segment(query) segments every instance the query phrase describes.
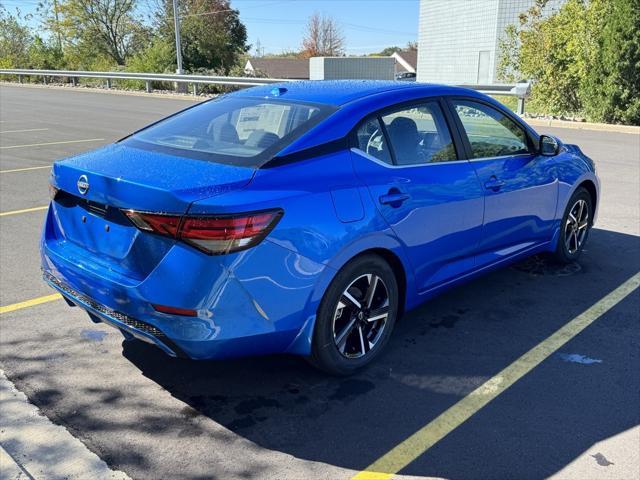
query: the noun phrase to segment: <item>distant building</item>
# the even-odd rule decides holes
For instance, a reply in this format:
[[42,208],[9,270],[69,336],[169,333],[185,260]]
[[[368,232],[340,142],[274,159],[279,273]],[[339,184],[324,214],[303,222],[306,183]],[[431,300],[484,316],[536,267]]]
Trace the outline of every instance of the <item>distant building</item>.
[[[420,4],[417,70],[417,80],[423,82],[455,84],[487,84],[498,83],[497,72],[499,57],[499,43],[508,25],[517,23],[520,14],[526,11],[535,4],[535,0],[421,0]],[[547,13],[557,9],[567,0],[550,0],[546,8]]]
[[417,50],[401,50],[390,55],[396,60],[396,73],[402,73],[407,72],[412,73],[416,73],[417,61]]
[[270,78],[297,79],[309,79],[309,60],[305,59],[279,58],[268,58],[256,57],[248,60],[245,66],[245,74],[253,76],[260,76]]
[[393,80],[395,75],[395,68],[396,60],[391,57],[313,57],[309,59],[310,73],[310,80],[363,79]]

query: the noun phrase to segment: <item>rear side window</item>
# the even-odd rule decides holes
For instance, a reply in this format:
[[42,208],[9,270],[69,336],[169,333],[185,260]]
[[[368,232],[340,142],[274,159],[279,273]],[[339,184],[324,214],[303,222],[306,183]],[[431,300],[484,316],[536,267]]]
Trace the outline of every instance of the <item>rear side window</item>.
[[360,125],[357,131],[357,140],[359,149],[376,158],[388,164],[392,164],[392,161],[389,150],[383,130],[377,117],[371,117]]
[[385,115],[380,118],[384,124],[393,151],[396,164],[401,165],[411,165],[442,162],[457,160],[457,156],[448,127],[438,103],[431,101],[400,110]]
[[529,148],[525,131],[506,115],[491,107],[477,102],[462,100],[453,102],[457,114],[464,128],[472,150],[472,158],[486,158],[506,156],[529,153]]
[[334,111],[332,106],[249,98],[238,98],[229,97],[208,102],[180,113],[147,128],[125,140],[136,147],[151,149],[168,153],[235,165],[258,167],[302,134]]

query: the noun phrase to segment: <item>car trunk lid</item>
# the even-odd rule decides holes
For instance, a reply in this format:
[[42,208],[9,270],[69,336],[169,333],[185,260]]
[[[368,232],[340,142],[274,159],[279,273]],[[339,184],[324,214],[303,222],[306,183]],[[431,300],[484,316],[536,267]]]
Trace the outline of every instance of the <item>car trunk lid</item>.
[[52,227],[45,230],[45,239],[48,247],[69,261],[88,270],[95,268],[94,274],[111,276],[120,283],[139,282],[150,273],[174,244],[176,240],[139,230],[123,212],[129,210],[184,215],[193,202],[244,187],[252,180],[254,169],[232,166],[206,161],[179,157],[115,144],[95,151],[55,163],[52,172],[52,184],[59,189],[53,202],[49,221]]
[[[192,202],[217,195],[232,190],[241,188],[250,182],[254,174],[254,169],[177,156],[114,144],[98,150],[55,163],[53,169],[53,182],[55,186],[70,194],[78,196],[88,201],[117,208],[159,212],[184,213]],[[85,189],[81,185],[84,180],[87,184]]]

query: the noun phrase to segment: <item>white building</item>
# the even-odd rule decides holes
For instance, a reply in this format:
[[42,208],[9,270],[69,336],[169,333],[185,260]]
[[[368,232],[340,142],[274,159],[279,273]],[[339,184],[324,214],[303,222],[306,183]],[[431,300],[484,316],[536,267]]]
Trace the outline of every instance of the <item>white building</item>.
[[[420,0],[420,6],[417,74],[417,80],[423,82],[455,84],[484,84],[499,83],[496,75],[499,58],[499,42],[509,24],[517,24],[520,14],[526,11],[535,4],[535,0]],[[560,7],[565,0],[550,0],[545,10],[549,12]]]
[[313,57],[309,59],[309,72],[311,80],[357,79],[366,79],[393,80],[395,75],[395,69],[396,59],[392,57]]

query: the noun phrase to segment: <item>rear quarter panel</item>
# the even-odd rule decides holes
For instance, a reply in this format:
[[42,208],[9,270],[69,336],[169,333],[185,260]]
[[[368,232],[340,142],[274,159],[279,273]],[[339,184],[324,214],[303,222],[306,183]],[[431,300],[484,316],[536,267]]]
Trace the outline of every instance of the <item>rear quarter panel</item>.
[[[194,203],[189,214],[226,213],[280,208],[285,211],[279,223],[263,242],[278,246],[291,252],[291,265],[314,265],[315,273],[305,279],[306,301],[282,302],[291,297],[285,289],[270,288],[267,295],[259,282],[249,281],[250,275],[243,273],[236,276],[266,311],[273,309],[281,310],[284,302],[292,313],[298,311],[299,333],[288,350],[292,353],[308,354],[317,309],[325,291],[339,269],[352,258],[367,250],[380,248],[388,250],[398,257],[406,273],[407,292],[414,291],[413,277],[401,246],[371,201],[367,191],[354,174],[350,152],[345,150],[269,169],[258,170],[251,184],[241,190]],[[271,259],[254,257],[253,277],[260,275],[274,285],[285,283],[274,278],[273,270],[282,270],[282,266],[271,265]],[[407,294],[409,309],[413,297]],[[292,269],[285,265],[288,272]]]

